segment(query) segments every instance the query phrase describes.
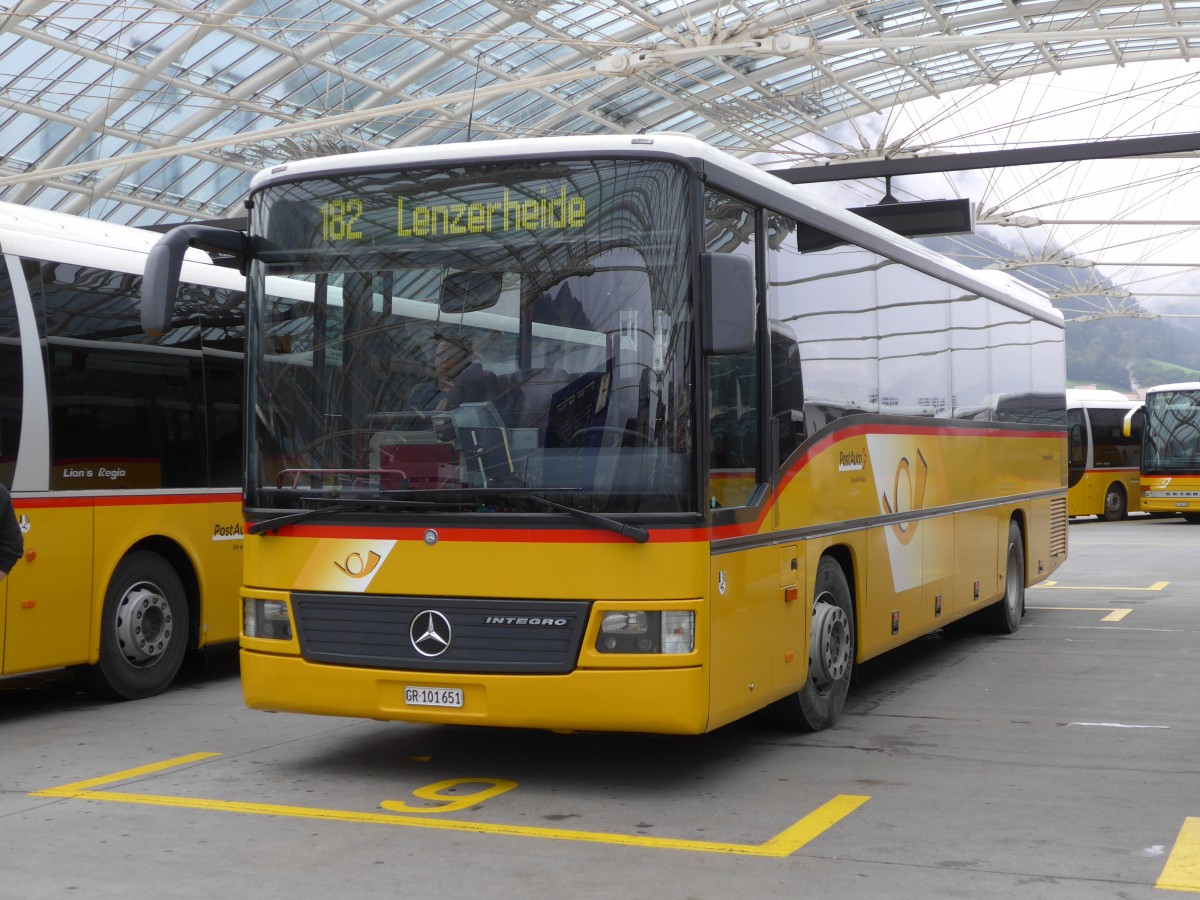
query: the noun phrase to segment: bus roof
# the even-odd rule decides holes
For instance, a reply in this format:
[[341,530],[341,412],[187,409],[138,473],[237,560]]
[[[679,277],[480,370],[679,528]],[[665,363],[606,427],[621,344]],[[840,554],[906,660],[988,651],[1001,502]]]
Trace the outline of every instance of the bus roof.
[[1179,383],[1175,383],[1159,385],[1146,389],[1146,394],[1174,391],[1200,391],[1200,382],[1183,382]]
[[1103,404],[1139,405],[1140,401],[1132,399],[1115,390],[1078,388],[1068,388],[1066,392],[1068,404],[1086,405]]
[[[0,201],[0,251],[18,256],[142,274],[146,254],[162,235],[158,232]],[[185,279],[237,289],[244,288],[244,278],[235,270],[214,266],[208,253],[190,249],[186,257],[187,271]]]
[[431,166],[439,167],[511,160],[561,158],[579,159],[621,157],[687,161],[703,170],[710,183],[739,193],[747,199],[887,257],[937,275],[968,290],[995,299],[1062,327],[1063,317],[1043,293],[1001,271],[971,269],[849,211],[691,136],[662,133],[642,135],[593,135],[494,140],[465,143],[448,143],[327,156],[275,166],[258,173],[251,182],[250,195],[275,184],[339,174],[364,173],[383,169]]
[[31,235],[48,238],[57,238],[101,246],[148,251],[161,234],[143,229],[0,201],[0,234],[6,237],[11,234]]

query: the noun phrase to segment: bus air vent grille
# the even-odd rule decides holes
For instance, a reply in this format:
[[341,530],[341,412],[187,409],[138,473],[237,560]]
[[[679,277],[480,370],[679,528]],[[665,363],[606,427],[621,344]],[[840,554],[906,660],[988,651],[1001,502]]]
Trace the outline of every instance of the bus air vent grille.
[[1058,559],[1067,557],[1068,537],[1068,510],[1066,498],[1055,498],[1051,500],[1050,535],[1050,559]]

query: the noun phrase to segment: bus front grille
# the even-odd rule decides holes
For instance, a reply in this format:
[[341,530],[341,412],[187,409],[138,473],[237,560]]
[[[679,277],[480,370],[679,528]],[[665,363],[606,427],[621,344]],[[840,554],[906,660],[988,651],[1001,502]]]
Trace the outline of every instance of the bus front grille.
[[293,595],[293,608],[302,656],[309,661],[368,668],[499,673],[565,673],[574,669],[589,611],[588,602],[375,596],[299,593]]

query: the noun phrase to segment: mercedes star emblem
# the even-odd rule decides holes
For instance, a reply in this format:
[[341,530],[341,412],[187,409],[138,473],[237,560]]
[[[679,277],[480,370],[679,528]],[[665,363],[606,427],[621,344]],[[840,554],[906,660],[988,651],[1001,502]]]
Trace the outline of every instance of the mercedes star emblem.
[[425,610],[420,612],[413,618],[410,628],[410,640],[415,650],[423,656],[430,658],[438,657],[449,649],[452,635],[451,626],[446,616],[436,610]]

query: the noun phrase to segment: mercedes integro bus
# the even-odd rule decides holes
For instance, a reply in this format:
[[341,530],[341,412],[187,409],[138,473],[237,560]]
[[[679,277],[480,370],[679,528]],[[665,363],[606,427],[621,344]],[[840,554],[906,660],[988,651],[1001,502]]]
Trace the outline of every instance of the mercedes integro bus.
[[[252,181],[248,234],[190,225],[165,236],[153,251],[144,300],[145,328],[156,333],[174,326],[175,262],[189,245],[240,257],[248,272],[246,542],[241,671],[245,700],[252,708],[424,722],[671,733],[703,733],[766,706],[800,729],[823,729],[838,717],[856,664],[967,616],[1003,633],[1019,628],[1027,586],[1048,576],[1067,556],[1063,319],[1043,296],[997,273],[973,272],[696,140],[675,136],[591,136],[442,145],[332,157],[277,166]],[[441,366],[453,343],[458,371]]]

